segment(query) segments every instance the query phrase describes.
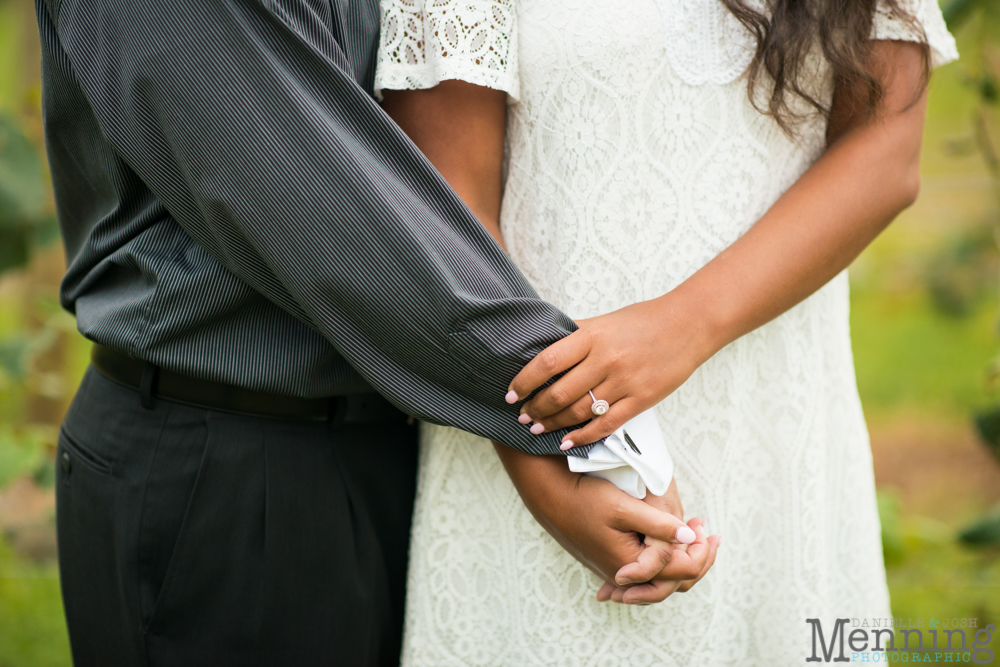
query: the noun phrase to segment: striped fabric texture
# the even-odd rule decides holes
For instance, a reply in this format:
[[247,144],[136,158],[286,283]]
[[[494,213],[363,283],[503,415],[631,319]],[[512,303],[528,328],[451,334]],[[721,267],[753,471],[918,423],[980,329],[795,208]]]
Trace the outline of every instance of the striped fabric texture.
[[534,436],[515,420],[519,411],[502,400],[510,380],[537,352],[576,328],[572,320],[541,299],[448,185],[373,100],[371,93],[379,18],[378,0],[36,0],[43,53],[43,107],[48,154],[69,267],[60,296],[86,337],[129,355],[189,375],[263,391],[310,397],[377,390],[407,413],[429,421],[456,426],[529,452],[559,454],[560,432]]

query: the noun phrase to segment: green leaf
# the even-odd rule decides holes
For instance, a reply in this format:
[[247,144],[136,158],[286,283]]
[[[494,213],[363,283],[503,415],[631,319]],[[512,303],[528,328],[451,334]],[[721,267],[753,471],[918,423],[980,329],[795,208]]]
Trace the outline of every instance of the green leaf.
[[9,429],[2,429],[0,433],[0,490],[12,481],[23,475],[34,473],[43,462],[44,453],[38,439],[27,434],[23,434],[19,436]]
[[0,340],[0,373],[4,373],[17,382],[23,382],[26,376],[28,355],[32,348],[32,342],[24,336],[17,336],[4,340]]
[[964,543],[977,546],[983,546],[1000,545],[1000,507],[998,507],[989,514],[964,529],[958,538]]
[[10,117],[0,114],[0,228],[21,227],[44,217],[46,186],[41,162],[36,149],[18,128]]
[[987,447],[990,452],[1000,461],[1000,407],[992,407],[992,408],[978,412],[973,417],[975,427],[981,439]]
[[0,226],[0,273],[10,269],[26,265],[30,256],[29,234],[24,229],[5,229]]
[[49,185],[44,175],[41,160],[37,149],[18,128],[13,118],[0,112],[0,272],[25,265],[29,260],[33,249],[50,243],[58,237],[58,226],[55,218],[47,210],[47,193]]
[[974,9],[980,5],[983,0],[951,0],[941,9],[947,26],[950,31],[954,31],[966,21]]

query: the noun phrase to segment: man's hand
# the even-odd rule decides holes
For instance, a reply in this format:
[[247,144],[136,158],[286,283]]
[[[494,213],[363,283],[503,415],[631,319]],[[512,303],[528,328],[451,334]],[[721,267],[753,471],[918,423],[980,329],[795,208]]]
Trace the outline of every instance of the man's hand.
[[[569,470],[564,457],[534,456],[494,443],[499,456],[526,505],[536,519],[567,551],[607,582],[612,582],[623,567],[632,567],[625,572],[635,581],[644,581],[655,576],[663,581],[693,579],[706,570],[715,552],[704,536],[698,537],[698,529],[687,526],[677,517],[647,503],[632,498],[605,480],[577,474]],[[650,590],[642,589],[619,601],[649,603],[664,598],[675,590],[665,586],[655,586]],[[685,541],[695,540],[685,546],[682,557],[673,557],[681,543],[678,537]],[[655,544],[655,549],[643,544],[643,535],[649,544]]]
[[[598,601],[610,600],[629,604],[650,604],[662,601],[677,591],[686,592],[705,575],[714,563],[721,536],[706,536],[703,529],[704,521],[699,518],[692,518],[687,524],[695,533],[695,542],[688,544],[669,544],[647,535],[644,540],[644,549],[635,562],[623,566],[615,576],[614,584],[605,583],[598,592]],[[684,518],[683,508],[674,480],[663,497],[648,493],[644,502],[676,517]]]

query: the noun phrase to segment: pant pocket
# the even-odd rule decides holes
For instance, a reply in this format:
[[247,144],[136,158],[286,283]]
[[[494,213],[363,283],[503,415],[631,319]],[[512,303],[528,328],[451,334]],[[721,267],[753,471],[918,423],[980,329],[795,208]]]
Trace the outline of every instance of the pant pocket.
[[112,475],[112,462],[97,453],[91,448],[81,443],[69,434],[64,426],[60,429],[58,441],[59,447],[59,464],[63,474],[62,479],[63,483],[68,484],[72,481],[72,472],[74,465],[82,465],[99,475]]
[[189,411],[182,417],[176,413],[165,424],[158,437],[149,470],[143,486],[138,535],[138,566],[140,611],[143,626],[147,627],[163,590],[168,571],[176,555],[181,538],[186,515],[193,510],[192,501],[204,463],[207,443],[207,428],[204,412]]
[[[176,476],[160,471],[154,462],[150,480],[161,477],[155,486],[161,490],[145,497],[142,535],[145,571],[150,579],[145,592],[145,635],[150,654],[175,656],[177,664],[192,664],[179,656],[204,655],[223,646],[230,652],[246,649],[255,643],[263,582],[263,563],[265,486],[264,461],[259,431],[242,419],[216,424],[216,413],[206,412],[200,458],[195,445],[182,445],[186,453],[167,465],[165,440],[161,438],[156,457],[164,467],[176,470]],[[158,506],[160,496],[187,497],[182,516],[178,516],[176,503],[169,500]],[[171,552],[167,560],[157,560],[154,555],[157,548]]]
[[117,547],[124,529],[117,503],[121,482],[111,462],[93,452],[97,449],[69,436],[64,429],[59,435],[57,453],[57,527],[61,585],[75,664],[84,666],[104,664],[110,653],[120,660],[117,664],[132,664],[131,619],[122,601],[127,594],[120,573]]

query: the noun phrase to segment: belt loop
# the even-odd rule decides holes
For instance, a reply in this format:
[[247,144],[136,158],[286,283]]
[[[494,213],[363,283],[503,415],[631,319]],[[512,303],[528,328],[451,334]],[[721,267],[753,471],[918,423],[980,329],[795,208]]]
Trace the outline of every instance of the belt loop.
[[159,368],[154,364],[146,361],[140,382],[140,395],[142,408],[153,410],[154,404],[154,398]]

